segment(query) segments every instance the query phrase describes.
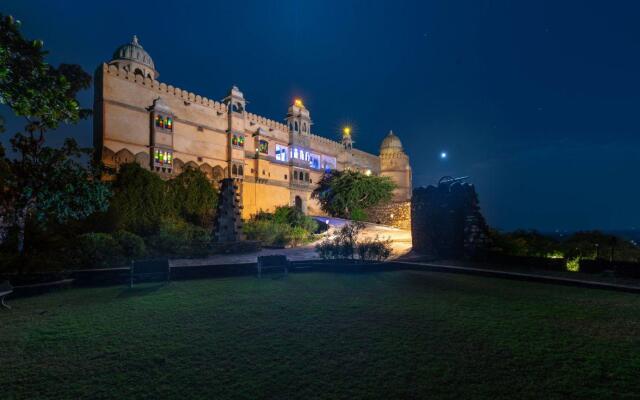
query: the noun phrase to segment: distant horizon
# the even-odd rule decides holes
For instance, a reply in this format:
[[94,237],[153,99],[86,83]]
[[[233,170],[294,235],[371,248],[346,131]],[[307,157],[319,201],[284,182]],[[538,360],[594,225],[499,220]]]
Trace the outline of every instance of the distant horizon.
[[[148,6],[133,3],[124,14],[121,6],[101,2],[71,8],[67,1],[5,1],[2,12],[20,19],[25,37],[43,39],[51,64],[78,63],[91,75],[99,64],[108,61],[115,49],[136,34],[155,62],[161,81],[219,101],[235,83],[250,101],[246,111],[280,121],[293,98],[302,97],[315,122],[313,133],[335,140],[343,125],[352,126],[357,148],[376,154],[381,140],[390,129],[399,136],[412,163],[414,187],[436,184],[441,175],[468,176],[478,191],[481,208],[489,225],[503,230],[534,229],[542,232],[592,230],[640,230],[640,186],[635,185],[640,149],[640,120],[636,117],[640,96],[640,27],[633,18],[640,13],[640,3],[613,4],[606,7],[595,1],[538,2],[534,4],[484,3],[469,0],[434,4],[419,2],[392,4],[364,2],[246,2],[242,4],[196,2],[178,7],[162,0],[153,5],[173,12],[167,21],[139,16],[149,14]],[[91,119],[50,134],[50,145],[60,144],[65,136],[75,137],[82,146],[92,146]],[[24,124],[2,106],[7,128],[0,141],[7,147],[9,137]],[[80,93],[82,107],[92,108],[93,89]]]

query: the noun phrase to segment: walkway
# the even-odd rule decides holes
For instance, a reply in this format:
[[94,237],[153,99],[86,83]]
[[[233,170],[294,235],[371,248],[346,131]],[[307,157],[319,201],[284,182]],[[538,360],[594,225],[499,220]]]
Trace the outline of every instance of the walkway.
[[[315,251],[315,245],[321,240],[304,246],[294,248],[278,249],[264,249],[259,252],[239,254],[235,254],[213,255],[205,258],[183,259],[176,259],[172,260],[172,265],[177,267],[181,266],[198,265],[222,265],[257,262],[257,257],[264,255],[283,254],[293,261],[300,261],[320,259]],[[392,243],[393,253],[391,258],[395,259],[408,253],[411,249],[411,232],[408,230],[404,230],[388,226],[370,223],[366,223],[364,231],[361,233],[360,238],[370,238],[391,239]],[[336,229],[344,225],[347,221],[343,219],[333,218],[317,217],[318,220],[328,221],[331,228],[323,237],[334,235]]]

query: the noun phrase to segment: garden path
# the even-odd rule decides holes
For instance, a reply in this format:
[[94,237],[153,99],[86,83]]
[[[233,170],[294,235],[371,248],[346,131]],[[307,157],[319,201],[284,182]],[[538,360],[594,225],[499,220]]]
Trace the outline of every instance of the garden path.
[[[214,255],[203,258],[181,259],[175,259],[171,261],[173,266],[177,267],[181,266],[200,265],[230,264],[249,263],[257,262],[257,257],[264,255],[283,254],[293,261],[299,261],[319,259],[318,255],[315,251],[315,246],[316,242],[303,246],[294,248],[278,249],[263,249],[259,252],[239,254],[234,254]],[[377,236],[381,239],[391,238],[393,252],[391,258],[397,258],[408,253],[411,249],[411,232],[408,230],[404,230],[388,226],[370,223],[366,223],[365,228],[359,238],[374,238]],[[342,219],[334,218],[317,217],[317,219],[327,222],[331,227],[324,237],[335,233],[335,229],[344,225],[347,221]]]

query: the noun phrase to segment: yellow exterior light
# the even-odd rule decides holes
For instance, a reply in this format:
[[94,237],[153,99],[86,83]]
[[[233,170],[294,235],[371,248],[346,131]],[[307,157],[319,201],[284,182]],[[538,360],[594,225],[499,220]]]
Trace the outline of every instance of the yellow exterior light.
[[350,136],[351,130],[351,128],[349,127],[344,127],[343,130],[343,134],[346,136]]
[[300,107],[304,107],[303,103],[301,99],[298,98],[294,100],[294,102],[295,106]]

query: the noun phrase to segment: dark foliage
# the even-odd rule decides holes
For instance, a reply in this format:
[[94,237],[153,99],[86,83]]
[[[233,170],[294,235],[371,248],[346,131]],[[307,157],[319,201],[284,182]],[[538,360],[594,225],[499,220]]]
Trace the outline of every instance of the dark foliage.
[[215,212],[218,201],[218,192],[215,190],[206,176],[202,171],[191,168],[187,168],[184,172],[168,182],[169,192],[173,206],[178,216],[195,225],[206,228],[212,228],[213,216]]
[[387,177],[381,177],[348,170],[344,171],[333,170],[324,174],[311,196],[318,200],[323,211],[333,216],[357,220],[366,218],[365,209],[391,200],[395,184]]
[[45,147],[45,132],[66,123],[75,123],[89,115],[89,110],[81,109],[76,97],[78,92],[89,87],[92,78],[78,66],[64,64],[56,68],[46,63],[42,41],[25,39],[20,32],[20,23],[9,16],[0,16],[0,103],[8,105],[15,115],[25,118],[25,132],[15,134],[11,141],[12,149],[17,156],[9,158],[0,149],[0,182],[2,189],[0,200],[1,219],[0,224],[0,240],[4,240],[10,227],[16,231],[16,250],[24,256],[28,241],[27,228],[34,220],[40,224],[40,229],[45,230],[50,222],[61,223],[75,219],[82,219],[95,212],[106,209],[109,192],[106,186],[96,178],[100,173],[97,165],[86,166],[86,160],[91,158],[91,149],[80,149],[73,140],[67,139],[61,148]]

